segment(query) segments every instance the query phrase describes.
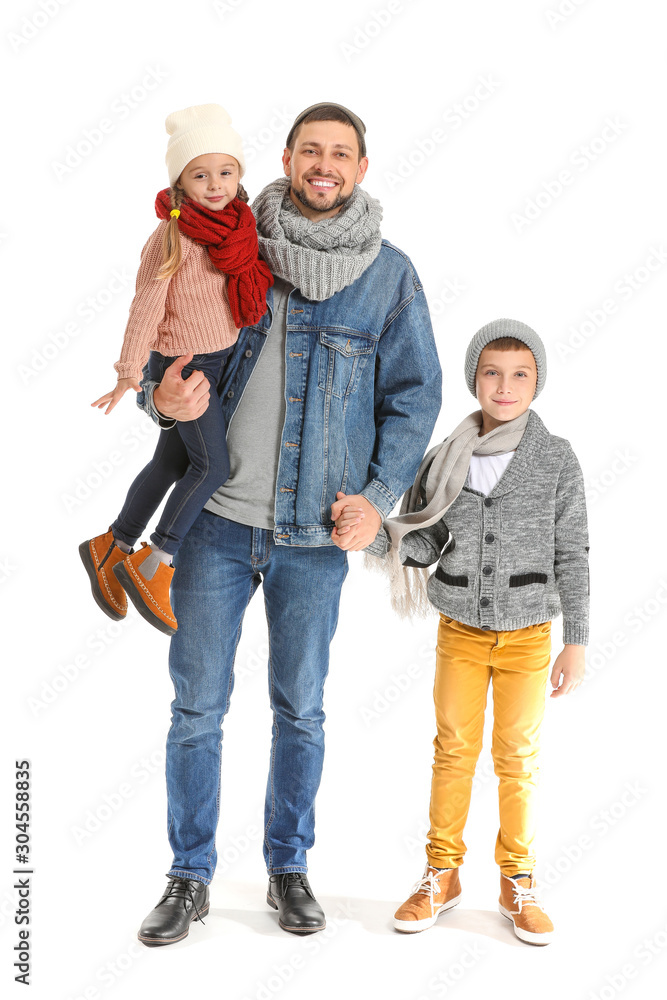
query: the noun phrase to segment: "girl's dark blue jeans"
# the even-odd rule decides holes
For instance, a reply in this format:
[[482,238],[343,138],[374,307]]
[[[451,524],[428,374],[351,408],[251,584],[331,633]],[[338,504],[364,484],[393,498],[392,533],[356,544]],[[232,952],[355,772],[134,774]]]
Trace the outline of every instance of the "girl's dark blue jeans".
[[[168,554],[175,554],[187,532],[210,497],[226,480],[229,474],[229,460],[226,442],[226,430],[219,401],[219,389],[226,363],[234,347],[230,347],[222,351],[194,356],[191,362],[183,368],[182,378],[187,378],[195,369],[203,372],[211,386],[210,403],[203,415],[195,420],[177,423],[172,429],[162,429],[152,461],[141,471],[132,484],[120,514],[111,526],[115,536],[132,547],[138,540],[171,486],[176,483],[167,501],[156,529],[149,540]],[[149,375],[152,380],[161,382],[165,371],[175,359],[152,351],[149,360]]]

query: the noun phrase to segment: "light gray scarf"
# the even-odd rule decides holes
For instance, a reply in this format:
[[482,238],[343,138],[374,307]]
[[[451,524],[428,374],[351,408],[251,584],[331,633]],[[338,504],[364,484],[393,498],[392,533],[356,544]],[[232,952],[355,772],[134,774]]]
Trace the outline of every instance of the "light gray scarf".
[[379,201],[371,197],[359,186],[355,186],[353,194],[336,215],[314,222],[302,215],[289,196],[290,180],[285,177],[272,182],[263,189],[251,206],[257,222],[260,254],[268,264],[272,272],[294,285],[308,299],[321,302],[351,284],[371,265],[380,251],[381,239],[380,226],[382,211]]
[[[399,516],[385,520],[384,525],[393,547],[383,561],[367,559],[366,565],[384,570],[390,577],[392,606],[401,616],[422,615],[431,610],[427,594],[426,585],[430,574],[428,570],[405,567],[400,563],[399,550],[401,539],[411,531],[431,526],[440,520],[458,496],[465,483],[472,455],[499,455],[515,450],[522,438],[528,421],[529,410],[515,419],[502,424],[483,436],[478,436],[482,423],[482,412],[478,409],[466,417],[443,442],[427,453],[421,464],[413,485],[404,495]],[[420,506],[425,493],[426,504]]]

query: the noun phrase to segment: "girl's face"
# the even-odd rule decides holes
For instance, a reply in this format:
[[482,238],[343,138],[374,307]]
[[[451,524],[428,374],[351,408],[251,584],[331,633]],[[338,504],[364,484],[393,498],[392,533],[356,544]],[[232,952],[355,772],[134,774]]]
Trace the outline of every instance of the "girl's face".
[[237,160],[229,154],[212,153],[197,157],[186,165],[177,183],[184,191],[187,197],[213,211],[223,210],[236,195],[240,178],[240,168]]

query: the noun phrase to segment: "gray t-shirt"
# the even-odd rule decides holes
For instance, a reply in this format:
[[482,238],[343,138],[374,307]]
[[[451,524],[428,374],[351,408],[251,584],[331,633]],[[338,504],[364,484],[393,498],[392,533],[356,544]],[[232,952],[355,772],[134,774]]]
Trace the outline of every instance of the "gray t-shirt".
[[285,416],[285,351],[288,297],[293,286],[276,276],[273,288],[274,316],[272,326],[263,349],[228,428],[227,439],[230,463],[230,475],[226,482],[213,495],[205,506],[206,510],[245,525],[271,530],[275,527],[275,494],[282,433]]

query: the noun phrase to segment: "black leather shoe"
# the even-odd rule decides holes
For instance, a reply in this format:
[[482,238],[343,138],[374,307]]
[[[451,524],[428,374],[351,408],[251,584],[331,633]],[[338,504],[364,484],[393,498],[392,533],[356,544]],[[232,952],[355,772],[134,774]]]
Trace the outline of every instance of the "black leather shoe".
[[267,896],[267,903],[279,912],[279,926],[287,931],[302,934],[312,933],[324,929],[326,925],[325,915],[314,896],[305,873],[298,872],[270,875]]
[[156,906],[149,914],[143,922],[138,933],[138,939],[148,947],[171,944],[183,939],[188,935],[191,921],[200,919],[208,913],[210,907],[209,898],[209,886],[200,881],[183,877],[168,876],[169,880],[166,891]]

